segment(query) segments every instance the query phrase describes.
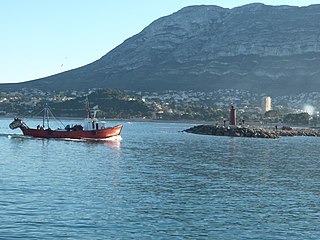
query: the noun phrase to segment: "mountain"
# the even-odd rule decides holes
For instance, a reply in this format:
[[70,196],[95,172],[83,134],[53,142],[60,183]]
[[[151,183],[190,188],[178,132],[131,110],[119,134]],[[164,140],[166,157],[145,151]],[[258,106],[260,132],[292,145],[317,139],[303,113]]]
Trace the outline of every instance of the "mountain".
[[113,88],[142,91],[185,90],[209,91],[224,88],[234,88],[267,93],[275,95],[286,95],[320,90],[320,5],[311,5],[307,7],[279,6],[272,6],[256,3],[230,9],[214,6],[190,6],[170,15],[156,20],[138,34],[130,38],[98,60],[85,66],[59,74],[35,80],[17,84],[1,84],[0,89],[37,88],[45,90],[81,89],[92,88]]

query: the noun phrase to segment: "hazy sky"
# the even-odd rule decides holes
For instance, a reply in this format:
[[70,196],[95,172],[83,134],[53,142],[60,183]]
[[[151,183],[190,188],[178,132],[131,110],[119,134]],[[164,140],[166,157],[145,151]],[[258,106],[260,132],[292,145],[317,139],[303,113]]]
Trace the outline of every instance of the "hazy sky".
[[[0,83],[21,82],[48,76],[85,65],[97,60],[128,38],[138,33],[152,22],[160,17],[165,16],[177,11],[186,6],[195,5],[218,5],[226,8],[230,8],[258,1],[240,0],[116,0],[0,0],[0,66]],[[265,0],[261,2],[268,5],[283,5],[306,6],[313,4],[320,4],[320,1],[304,0],[297,1],[291,0]]]

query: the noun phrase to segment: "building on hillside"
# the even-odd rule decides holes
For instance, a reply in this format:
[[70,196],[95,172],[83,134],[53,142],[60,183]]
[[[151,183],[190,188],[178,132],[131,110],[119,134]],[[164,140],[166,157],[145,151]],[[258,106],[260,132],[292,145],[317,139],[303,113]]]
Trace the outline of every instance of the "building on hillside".
[[262,113],[265,113],[271,110],[272,108],[271,97],[269,96],[265,97],[262,99]]

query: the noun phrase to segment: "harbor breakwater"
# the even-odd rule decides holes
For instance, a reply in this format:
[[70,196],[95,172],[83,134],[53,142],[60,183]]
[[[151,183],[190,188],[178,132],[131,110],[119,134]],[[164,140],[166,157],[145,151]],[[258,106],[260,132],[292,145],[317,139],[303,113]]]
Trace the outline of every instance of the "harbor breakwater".
[[253,127],[249,126],[239,126],[235,127],[233,126],[229,127],[210,125],[199,125],[182,131],[184,132],[196,134],[210,135],[219,136],[240,137],[263,138],[274,138],[272,139],[278,138],[282,136],[307,136],[320,137],[320,131],[316,129],[306,128],[295,128],[288,130],[284,130],[280,129],[280,130],[272,128]]

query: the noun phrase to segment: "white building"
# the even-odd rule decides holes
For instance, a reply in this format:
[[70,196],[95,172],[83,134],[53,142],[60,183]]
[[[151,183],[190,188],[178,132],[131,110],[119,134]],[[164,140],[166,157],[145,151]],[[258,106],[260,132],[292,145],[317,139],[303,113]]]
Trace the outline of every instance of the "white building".
[[269,96],[265,97],[262,99],[262,113],[265,113],[271,110],[272,108],[271,97]]

